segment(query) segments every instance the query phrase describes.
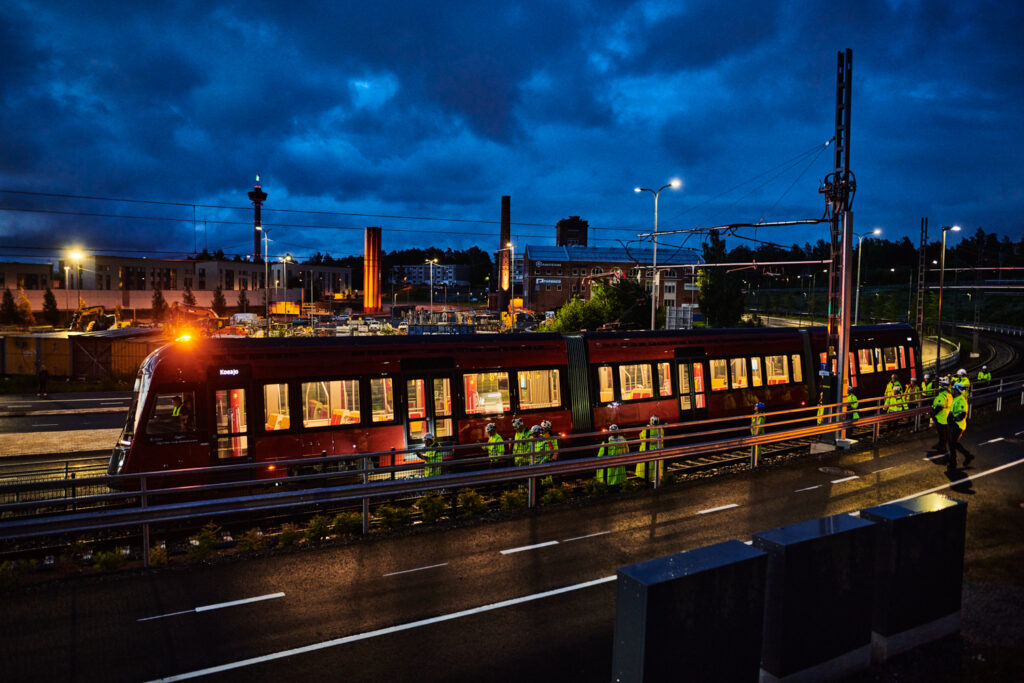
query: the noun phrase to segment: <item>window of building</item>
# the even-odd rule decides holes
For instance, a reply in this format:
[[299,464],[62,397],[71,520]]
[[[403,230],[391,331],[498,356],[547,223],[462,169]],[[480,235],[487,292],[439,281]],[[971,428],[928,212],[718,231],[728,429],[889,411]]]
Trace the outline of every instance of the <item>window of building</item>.
[[753,357],[750,359],[751,371],[751,387],[761,387],[763,383],[763,375],[761,361],[760,357]]
[[360,406],[358,380],[350,380],[321,381],[302,383],[303,417],[303,427],[356,424],[360,423]]
[[749,383],[747,367],[747,363],[745,358],[734,358],[729,361],[732,379],[731,389],[740,389],[749,387]]
[[619,366],[619,375],[621,399],[624,401],[653,398],[653,378],[650,364],[624,364]]
[[603,273],[603,270],[599,267],[595,267],[591,269],[591,274],[595,275],[599,275]]
[[728,363],[726,359],[711,359],[709,363],[711,386],[711,391],[722,391],[728,389]]
[[246,390],[242,388],[217,390],[214,397],[217,438],[217,455],[219,459],[241,458],[248,456],[247,443],[247,437]]
[[768,386],[789,383],[789,375],[785,355],[776,355],[774,356],[769,356],[765,358],[765,363]]
[[371,412],[371,419],[373,423],[382,422],[389,422],[395,419],[393,392],[393,381],[391,377],[370,378]]
[[556,368],[548,370],[535,370],[518,372],[519,400],[519,409],[524,410],[555,407],[561,406],[559,372]]
[[463,378],[466,413],[471,415],[500,414],[511,410],[508,373],[504,372],[464,373]]
[[265,429],[269,431],[286,430],[290,428],[290,416],[288,400],[288,389],[287,384],[264,384],[264,411]]
[[599,402],[608,403],[614,401],[614,386],[613,371],[611,366],[599,366],[598,372]]
[[664,397],[671,396],[672,392],[671,379],[671,364],[668,362],[662,362],[657,364],[657,370],[659,379],[658,384],[658,395]]

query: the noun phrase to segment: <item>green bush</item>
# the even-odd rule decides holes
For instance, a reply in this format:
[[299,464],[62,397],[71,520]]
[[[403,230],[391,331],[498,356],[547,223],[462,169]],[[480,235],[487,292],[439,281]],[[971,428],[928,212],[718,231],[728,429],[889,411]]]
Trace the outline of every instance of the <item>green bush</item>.
[[163,545],[158,545],[150,548],[149,562],[151,566],[165,566],[168,562],[168,553],[166,547]]
[[463,515],[472,515],[479,514],[487,510],[488,506],[487,502],[480,493],[473,489],[466,488],[459,491],[457,495],[457,505]]
[[324,515],[318,514],[311,518],[308,526],[305,532],[305,536],[308,541],[314,544],[318,544],[327,538],[331,530],[331,520]]
[[298,542],[302,535],[298,528],[294,524],[288,523],[282,524],[277,540],[278,547],[288,547],[294,545]]
[[3,561],[0,565],[0,589],[7,588],[15,583],[18,573],[18,566],[13,561]]
[[623,483],[621,487],[623,491],[634,491],[646,488],[646,481],[642,479],[630,478]]
[[447,505],[443,497],[439,494],[432,491],[427,492],[416,501],[416,506],[420,511],[424,522],[428,523],[432,523],[436,521],[442,516]]
[[545,491],[541,497],[540,502],[545,505],[560,503],[568,499],[570,491],[566,487],[552,487]]
[[207,559],[212,556],[219,541],[218,535],[221,528],[212,522],[208,522],[196,535],[190,537],[189,553],[192,558],[198,561],[202,561]]
[[265,549],[268,545],[263,535],[261,529],[254,528],[247,531],[239,540],[237,546],[241,551],[257,551]]
[[399,506],[385,505],[381,505],[376,512],[379,520],[384,528],[389,529],[397,528],[408,525],[411,522],[412,512],[409,508]]
[[517,490],[509,490],[501,493],[499,499],[500,507],[505,510],[518,509],[526,506],[527,502],[527,497],[525,493]]
[[336,515],[332,523],[332,532],[339,535],[348,535],[362,532],[362,514],[354,512],[344,512]]
[[676,473],[666,472],[664,476],[661,479],[661,486],[667,486],[675,484],[679,481],[679,477]]
[[113,551],[99,551],[94,555],[93,564],[94,568],[101,571],[112,571],[117,569],[125,562],[125,556],[120,552],[115,550]]
[[606,494],[608,490],[608,485],[604,482],[594,478],[584,481],[583,486],[584,491],[587,496],[600,496]]
[[86,561],[92,556],[92,549],[87,543],[81,540],[76,540],[69,549],[69,555],[73,560]]

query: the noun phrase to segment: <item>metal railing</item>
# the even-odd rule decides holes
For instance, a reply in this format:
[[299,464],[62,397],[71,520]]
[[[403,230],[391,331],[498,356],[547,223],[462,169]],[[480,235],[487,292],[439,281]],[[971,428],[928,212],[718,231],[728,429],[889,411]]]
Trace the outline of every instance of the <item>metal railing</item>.
[[[589,477],[598,470],[664,461],[669,463],[720,452],[750,449],[750,467],[756,467],[759,446],[848,432],[869,429],[875,442],[882,424],[913,419],[918,429],[931,415],[931,399],[923,397],[893,413],[880,397],[859,402],[859,420],[852,420],[848,408],[837,404],[809,407],[767,413],[763,433],[751,435],[750,415],[665,425],[664,448],[596,458],[593,454],[605,435],[600,432],[572,436],[575,444],[554,451],[555,461],[513,467],[514,453],[507,454],[495,461],[487,455],[454,458],[435,465],[442,474],[425,477],[422,461],[374,468],[373,461],[416,451],[393,451],[266,462],[125,475],[79,478],[78,487],[108,487],[108,493],[67,497],[66,482],[29,482],[0,487],[2,498],[35,492],[51,498],[0,503],[0,539],[5,541],[135,528],[142,528],[144,555],[148,561],[150,525],[204,521],[212,517],[248,515],[254,513],[297,514],[318,508],[359,504],[362,510],[364,534],[369,528],[370,502],[427,492],[488,485],[527,484],[529,506],[536,506],[539,483],[549,478]],[[971,409],[992,403],[1002,411],[1004,399],[1016,396],[1024,407],[1024,374],[971,387]],[[250,472],[270,468],[286,468],[292,475],[282,479],[253,479]],[[620,430],[631,449],[639,446],[640,427]],[[453,456],[458,451],[480,451],[484,443],[447,447]],[[230,479],[200,484],[174,485],[174,479]],[[658,467],[653,467],[654,485],[658,486]],[[123,490],[109,491],[113,484]]]

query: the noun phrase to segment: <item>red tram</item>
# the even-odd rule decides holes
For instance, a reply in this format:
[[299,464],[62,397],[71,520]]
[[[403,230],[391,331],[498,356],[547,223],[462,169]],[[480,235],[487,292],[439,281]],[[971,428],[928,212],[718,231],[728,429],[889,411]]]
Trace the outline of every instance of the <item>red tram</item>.
[[[825,328],[761,328],[749,329],[559,334],[475,335],[467,338],[390,336],[345,338],[207,339],[175,342],[152,353],[141,365],[128,418],[108,468],[112,475],[247,462],[268,462],[309,457],[406,450],[415,447],[429,431],[444,445],[485,442],[485,424],[495,422],[500,433],[511,439],[513,418],[521,417],[528,426],[549,420],[560,435],[600,431],[614,422],[623,428],[645,425],[653,414],[666,424],[749,413],[759,400],[774,411],[816,404],[826,339]],[[861,400],[881,395],[891,373],[905,381],[920,374],[920,349],[915,331],[907,325],[856,326],[851,334],[851,377]],[[382,457],[379,466],[419,461],[413,453]]]

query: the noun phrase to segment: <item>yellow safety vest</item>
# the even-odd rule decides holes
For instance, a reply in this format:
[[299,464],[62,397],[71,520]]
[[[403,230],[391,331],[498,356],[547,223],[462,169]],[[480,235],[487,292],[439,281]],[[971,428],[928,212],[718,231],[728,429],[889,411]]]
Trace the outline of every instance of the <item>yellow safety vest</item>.
[[488,445],[484,447],[488,452],[490,459],[495,460],[506,453],[503,437],[498,434],[494,434],[489,439]]
[[934,415],[936,422],[942,425],[946,425],[951,407],[952,403],[952,398],[950,394],[947,390],[943,389],[934,399],[932,405],[936,415]]
[[[640,432],[641,443],[639,449],[642,452],[650,450],[657,450],[663,448],[664,430],[659,427],[648,427]],[[648,463],[638,463],[635,468],[636,477],[647,478],[647,467]],[[664,461],[659,461],[659,474],[664,476]]]
[[[596,470],[596,479],[609,485],[618,485],[626,480],[626,473],[624,465],[605,469]],[[607,441],[599,450],[598,457],[602,457],[605,455],[616,455],[628,453],[629,449],[623,437],[619,436],[611,436]]]
[[951,416],[961,431],[965,430],[967,422],[968,406],[967,399],[962,395],[953,398],[951,410]]

